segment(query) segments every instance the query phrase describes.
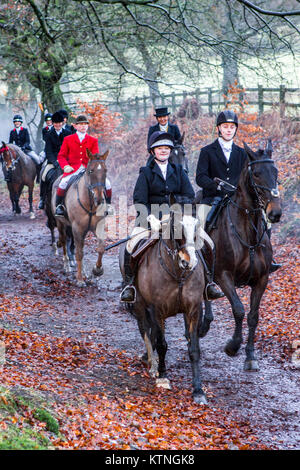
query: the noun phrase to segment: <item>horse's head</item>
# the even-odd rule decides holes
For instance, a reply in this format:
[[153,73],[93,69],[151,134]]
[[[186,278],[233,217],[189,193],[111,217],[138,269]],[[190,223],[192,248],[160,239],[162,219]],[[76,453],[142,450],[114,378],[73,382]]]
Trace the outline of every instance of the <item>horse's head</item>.
[[260,205],[264,209],[269,220],[273,223],[279,222],[282,213],[280,196],[277,179],[278,175],[278,171],[272,159],[272,146],[271,139],[269,139],[265,149],[260,149],[255,152],[253,151],[244,143],[244,147],[249,158],[248,167],[249,183],[254,196]]
[[179,140],[174,142],[174,147],[171,151],[169,159],[169,161],[173,163],[182,165],[183,169],[188,173],[188,163],[187,159],[185,155],[185,148],[183,144],[184,137],[185,133],[183,132],[182,136]]
[[198,261],[196,254],[196,227],[198,223],[198,220],[190,215],[182,215],[182,209],[180,205],[175,202],[171,206],[168,231],[172,245],[174,248],[173,252],[173,257],[177,256],[179,269],[190,270],[194,269]]
[[6,143],[2,141],[2,145],[0,148],[0,157],[3,162],[4,163],[7,170],[13,168],[13,150],[8,147]]
[[103,203],[105,200],[105,183],[107,170],[106,165],[106,159],[108,155],[109,151],[108,150],[102,155],[98,154],[92,154],[87,148],[87,154],[89,161],[86,170],[86,175],[88,187],[91,194],[94,200],[96,207]]

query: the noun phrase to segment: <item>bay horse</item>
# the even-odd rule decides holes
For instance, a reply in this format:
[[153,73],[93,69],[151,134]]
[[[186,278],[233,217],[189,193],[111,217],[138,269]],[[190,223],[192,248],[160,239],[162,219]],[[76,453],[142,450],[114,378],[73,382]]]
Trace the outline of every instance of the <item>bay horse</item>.
[[[259,367],[255,352],[254,343],[255,333],[258,323],[260,302],[267,285],[272,259],[272,248],[266,226],[265,216],[273,223],[278,223],[282,214],[280,196],[277,184],[277,178],[278,172],[272,159],[272,146],[270,138],[265,149],[260,149],[254,153],[244,142],[244,147],[248,157],[240,176],[237,188],[233,195],[225,197],[226,204],[218,218],[216,228],[212,228],[209,234],[215,244],[215,255],[214,278],[230,302],[235,322],[235,329],[232,337],[225,346],[225,352],[230,356],[236,355],[242,343],[242,325],[245,314],[245,310],[235,288],[247,286],[251,287],[250,304],[250,310],[247,316],[248,332],[248,337],[245,349],[246,357],[243,370],[250,371],[258,371]],[[209,328],[209,324],[213,318],[210,303],[205,302],[205,331],[202,331],[202,336],[206,334]]]
[[[90,231],[96,235],[98,242],[97,253],[98,251],[98,258],[92,272],[96,276],[103,275],[102,259],[104,251],[104,230],[106,202],[105,199],[105,182],[107,170],[105,162],[108,154],[107,150],[103,155],[97,154],[92,154],[87,148],[87,155],[89,159],[87,167],[83,173],[72,183],[67,191],[65,198],[65,202],[66,212],[65,217],[55,217],[59,235],[58,246],[62,246],[63,250],[63,256],[65,271],[70,272],[70,262],[67,250],[67,242],[68,230],[71,229],[75,247],[75,255],[77,266],[76,280],[78,286],[82,287],[86,285],[82,272],[82,268],[84,241],[87,234]],[[53,185],[51,206],[53,214],[55,213],[56,190],[59,183],[59,177]]]
[[[150,367],[150,374],[157,379],[155,384],[159,387],[170,388],[170,384],[166,374],[165,358],[167,350],[167,344],[165,338],[165,319],[183,312],[185,326],[185,335],[188,342],[188,351],[192,368],[193,384],[193,399],[197,404],[207,404],[206,396],[202,388],[199,361],[200,361],[199,330],[201,331],[203,293],[205,285],[203,266],[196,255],[195,242],[197,219],[191,216],[183,216],[181,223],[183,228],[181,236],[175,237],[175,212],[170,212],[170,220],[166,232],[169,230],[170,236],[166,237],[161,233],[157,243],[149,247],[140,261],[135,279],[135,285],[137,293],[136,302],[127,307],[137,320],[139,331],[146,345],[148,363]],[[121,273],[124,279],[124,247],[119,250],[119,261]],[[154,353],[155,349],[158,354],[158,365]]]
[[19,200],[24,186],[28,186],[28,195],[30,218],[34,219],[35,217],[33,209],[33,196],[34,182],[36,175],[36,167],[31,158],[27,155],[17,146],[13,144],[7,144],[2,141],[2,145],[0,148],[0,159],[1,157],[3,171],[9,192],[12,205],[12,209],[15,214],[21,214],[21,209],[19,205]]

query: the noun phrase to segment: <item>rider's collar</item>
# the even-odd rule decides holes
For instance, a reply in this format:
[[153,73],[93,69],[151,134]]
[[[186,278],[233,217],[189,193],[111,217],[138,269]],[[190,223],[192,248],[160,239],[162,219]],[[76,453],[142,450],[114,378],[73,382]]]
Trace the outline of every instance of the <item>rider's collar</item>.
[[222,138],[223,137],[218,137],[218,139],[220,146],[226,150],[231,151],[233,142],[233,139],[232,139],[228,141]]

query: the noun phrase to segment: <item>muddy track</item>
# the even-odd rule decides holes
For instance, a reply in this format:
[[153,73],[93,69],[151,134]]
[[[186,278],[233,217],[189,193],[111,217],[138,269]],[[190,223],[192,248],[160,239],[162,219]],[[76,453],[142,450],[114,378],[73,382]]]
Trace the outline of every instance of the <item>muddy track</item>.
[[[75,295],[69,296],[67,291],[75,287],[74,273],[66,275],[63,270],[61,254],[54,256],[50,244],[50,233],[45,224],[45,218],[41,211],[36,212],[36,220],[30,220],[27,212],[27,200],[22,205],[24,212],[21,216],[12,216],[9,205],[0,209],[1,240],[5,242],[0,255],[0,294],[33,296],[36,301],[51,306],[51,315],[42,308],[25,316],[22,326],[14,324],[13,316],[9,315],[4,321],[12,327],[49,335],[96,342],[124,351],[137,359],[145,351],[135,320],[122,307],[119,302],[121,279],[116,248],[104,255],[104,275],[99,279],[91,279],[90,285],[83,289],[77,289]],[[299,449],[300,438],[299,417],[299,369],[294,369],[290,363],[279,361],[277,351],[258,351],[260,371],[255,373],[243,372],[244,347],[235,358],[229,358],[222,350],[233,329],[233,322],[228,302],[221,299],[214,307],[214,321],[208,334],[200,343],[202,355],[201,361],[203,380],[211,407],[220,407],[242,420],[249,421],[261,443],[271,448],[286,449]],[[190,388],[191,375],[182,318],[178,316],[167,321],[166,328],[166,338],[168,343],[167,366],[171,382],[178,387]],[[148,393],[142,386],[144,380],[136,375],[132,377],[119,369],[117,361],[113,359],[100,370],[79,371],[83,381],[93,377],[99,377],[108,384],[107,392],[112,396],[118,396],[126,390],[133,394]],[[85,248],[85,268],[88,276],[96,259],[94,240],[89,235]],[[244,338],[247,332],[246,320]]]

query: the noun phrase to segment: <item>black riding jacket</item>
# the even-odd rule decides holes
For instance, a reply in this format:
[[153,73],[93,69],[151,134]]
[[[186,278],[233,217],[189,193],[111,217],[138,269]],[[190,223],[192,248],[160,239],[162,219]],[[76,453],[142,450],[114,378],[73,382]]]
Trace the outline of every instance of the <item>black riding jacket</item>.
[[196,172],[196,182],[203,190],[203,196],[202,203],[210,205],[216,196],[225,196],[226,190],[217,190],[218,184],[213,179],[217,177],[235,186],[237,186],[239,178],[247,157],[245,150],[233,143],[229,161],[227,161],[217,138],[213,143],[202,148],[199,157]]
[[182,166],[168,162],[166,181],[164,178],[159,167],[154,160],[150,164],[144,167],[140,168],[140,172],[134,189],[133,198],[134,204],[141,204],[146,205],[149,215],[151,211],[151,204],[168,204],[171,192],[179,202],[191,203],[195,196],[194,191],[187,175]]

